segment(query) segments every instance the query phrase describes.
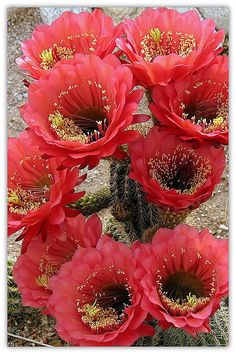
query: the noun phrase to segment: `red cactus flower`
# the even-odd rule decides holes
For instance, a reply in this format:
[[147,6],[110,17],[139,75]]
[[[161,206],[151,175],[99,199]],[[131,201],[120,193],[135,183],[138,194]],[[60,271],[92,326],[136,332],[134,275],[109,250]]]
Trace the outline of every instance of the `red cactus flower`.
[[133,246],[133,251],[141,267],[136,271],[136,275],[140,280],[144,290],[144,295],[142,304],[143,308],[150,312],[158,321],[158,325],[165,329],[171,326],[180,328],[193,335],[200,332],[210,332],[209,317],[213,315],[218,308],[223,297],[227,295],[228,291],[228,241],[221,239],[215,239],[206,228],[199,233],[195,228],[188,225],[181,224],[173,230],[161,228],[157,232],[151,244],[147,244],[143,245],[137,244]]
[[143,323],[148,313],[140,307],[141,297],[139,282],[134,279],[134,272],[136,268],[136,262],[132,256],[131,250],[124,244],[115,241],[107,236],[102,236],[98,242],[96,248],[78,249],[71,261],[63,265],[58,274],[51,279],[49,283],[53,291],[48,304],[49,311],[55,318],[57,322],[56,327],[58,333],[62,339],[77,346],[128,346],[135,342],[141,335],[153,335],[153,328],[148,325]]
[[28,243],[33,235],[35,235],[41,229],[47,230],[50,225],[56,225],[62,223],[66,216],[72,215],[69,208],[66,205],[79,199],[84,193],[74,193],[74,187],[83,181],[86,176],[79,177],[78,169],[68,170],[57,171],[61,162],[61,158],[44,159],[38,147],[32,145],[24,132],[20,138],[9,138],[8,151],[9,162],[8,165],[8,219],[9,233],[14,232],[26,226],[26,230],[19,238],[26,237]]
[[111,17],[107,16],[99,9],[95,9],[92,13],[84,12],[77,14],[70,12],[65,12],[50,25],[38,25],[33,32],[31,39],[22,42],[21,47],[23,52],[23,56],[17,59],[17,64],[29,74],[33,78],[38,79],[47,71],[52,69],[56,63],[61,60],[73,58],[76,53],[89,54],[93,53],[103,58],[107,55],[112,53],[115,47],[115,40],[121,33],[123,28],[122,24],[114,26]]
[[49,285],[49,280],[53,275],[57,274],[62,264],[70,260],[77,249],[87,247],[95,247],[98,240],[102,233],[102,227],[100,219],[95,214],[87,220],[81,214],[72,218],[66,218],[64,222],[58,226],[56,230],[50,234],[47,240],[43,243],[41,235],[36,236],[30,243],[25,254],[18,257],[17,261],[14,266],[13,275],[21,295],[23,305],[38,308],[45,308],[52,291]]
[[32,138],[39,145],[41,150],[49,155],[65,157],[64,166],[89,164],[90,168],[95,166],[101,158],[113,155],[122,156],[117,150],[117,146],[132,140],[139,134],[135,131],[124,131],[129,125],[137,121],[136,118],[140,119],[140,115],[134,118],[133,113],[137,110],[143,91],[139,90],[132,91],[133,87],[133,76],[129,69],[123,66],[115,56],[111,55],[103,59],[93,55],[86,56],[78,54],[70,62],[57,65],[54,70],[40,80],[30,85],[29,92],[29,102],[22,107],[21,111],[24,118],[32,130]]
[[171,127],[183,135],[183,139],[188,140],[193,138],[202,141],[207,140],[218,143],[228,144],[228,56],[217,56],[208,67],[203,69],[192,75],[190,75],[183,80],[170,83],[167,87],[157,86],[154,88],[152,96],[154,103],[151,103],[149,107],[159,122],[163,125]]
[[129,66],[140,83],[146,86],[150,87],[158,84],[165,85],[172,80],[183,78],[191,72],[193,72],[209,64],[218,53],[222,50],[219,46],[223,40],[224,34],[223,30],[216,32],[214,21],[207,19],[202,21],[195,10],[188,11],[184,13],[179,13],[175,10],[163,8],[153,9],[148,8],[139,16],[133,20],[126,19],[124,22],[124,30],[128,39],[117,39],[116,43],[123,51],[131,62]]
[[129,149],[131,156],[131,168],[130,177],[138,181],[147,195],[147,199],[151,202],[157,204],[164,209],[169,209],[175,212],[180,212],[188,208],[192,209],[196,208],[210,197],[216,184],[220,183],[225,164],[224,151],[223,147],[216,147],[212,145],[203,145],[199,146],[192,143],[184,142],[176,135],[167,131],[162,131],[155,125],[149,132],[146,138],[141,137],[131,144],[129,144]]

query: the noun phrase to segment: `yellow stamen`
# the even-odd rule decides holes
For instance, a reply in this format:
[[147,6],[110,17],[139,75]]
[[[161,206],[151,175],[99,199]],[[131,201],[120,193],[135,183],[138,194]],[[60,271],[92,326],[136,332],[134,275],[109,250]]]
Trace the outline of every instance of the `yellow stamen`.
[[221,116],[217,116],[214,120],[213,118],[213,123],[214,127],[220,126],[224,121],[224,118]]
[[198,302],[198,297],[197,299],[196,295],[191,295],[193,294],[189,293],[186,298],[187,298],[187,305],[190,307],[194,307]]
[[8,198],[8,203],[10,203],[18,205],[20,204],[20,199],[15,191],[14,190],[10,192]]
[[101,312],[102,309],[96,305],[96,303],[95,301],[92,305],[88,304],[86,304],[84,310],[87,314],[88,316],[92,317],[96,316],[99,312]]
[[54,111],[52,115],[51,113],[48,118],[51,123],[51,126],[61,140],[72,141],[78,141],[83,144],[84,144],[88,142],[88,137],[73,120],[63,116],[59,111]]
[[51,122],[52,120],[52,126],[59,127],[63,126],[64,122],[64,118],[62,114],[58,111],[54,111],[54,114],[50,114],[49,119]]
[[150,35],[155,42],[155,43],[159,43],[161,36],[161,32],[159,28],[152,28],[150,31]]
[[48,288],[48,284],[50,277],[50,276],[46,274],[42,274],[42,275],[37,277],[36,280],[36,284],[41,287],[43,287],[47,289]]
[[43,69],[50,69],[54,66],[55,62],[53,55],[53,53],[52,48],[47,49],[43,50],[39,57],[42,61],[41,64],[40,64]]
[[98,333],[101,331],[111,330],[118,327],[122,322],[123,321],[116,312],[115,309],[111,308],[112,307],[104,308],[100,307],[95,301],[93,304],[86,304],[80,308],[79,306],[78,308],[78,312],[81,313],[81,320],[86,324],[93,330],[97,331]]
[[42,258],[39,266],[39,270],[43,273],[35,279],[36,284],[40,287],[44,287],[45,289],[49,289],[49,282],[50,278],[58,272],[58,268],[57,267],[50,264],[46,264],[46,266],[43,262],[43,260]]

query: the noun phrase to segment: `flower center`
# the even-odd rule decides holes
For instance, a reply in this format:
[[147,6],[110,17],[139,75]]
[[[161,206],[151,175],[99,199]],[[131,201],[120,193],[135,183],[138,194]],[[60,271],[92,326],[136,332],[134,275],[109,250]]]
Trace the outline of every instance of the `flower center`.
[[157,152],[154,159],[152,157],[148,163],[150,176],[157,181],[164,190],[175,189],[178,194],[193,194],[206,182],[207,178],[210,173],[212,168],[209,161],[205,158],[203,156],[197,155],[193,149],[188,149],[185,147],[177,146],[173,152],[169,154],[161,153]]
[[82,33],[80,34],[73,35],[61,40],[59,44],[55,44],[47,49],[43,50],[39,56],[40,60],[40,67],[45,70],[51,70],[57,62],[63,59],[72,59],[75,53],[80,52],[85,53],[83,54],[88,54],[94,51],[97,41],[94,34],[90,33]]
[[88,80],[86,84],[86,89],[89,90],[93,99],[93,103],[89,104],[89,98],[85,96],[84,92],[85,88],[83,83],[70,86],[67,90],[60,93],[58,97],[58,101],[53,104],[58,109],[49,115],[50,126],[60,140],[80,142],[82,144],[87,144],[95,141],[103,137],[108,127],[108,115],[111,107],[108,103],[109,99],[106,94],[108,92],[101,85],[95,81]]
[[[208,133],[216,131],[226,131],[228,128],[228,89],[226,83],[220,84],[220,82],[217,86],[216,82],[210,80],[203,82],[198,82],[193,86],[192,90],[185,90],[185,96],[184,101],[188,102],[186,105],[183,101],[180,105],[181,113],[183,119],[188,119],[194,124],[200,125],[203,132]],[[189,97],[192,99],[189,102]]]
[[149,61],[150,62],[154,60],[157,56],[169,55],[174,53],[183,57],[188,56],[197,47],[196,40],[193,34],[179,32],[165,31],[161,32],[159,28],[152,28],[149,33],[144,36],[140,44],[142,49],[141,48],[141,53],[145,61]]
[[[120,282],[119,277],[126,274],[123,271],[119,270],[115,273],[118,275],[117,282],[111,282],[112,280],[107,284],[104,284],[104,280],[102,276],[101,268],[92,274],[88,278],[84,284],[78,287],[79,295],[77,302],[78,313],[80,314],[82,322],[98,333],[108,332],[118,328],[126,320],[127,316],[125,312],[125,308],[131,306],[131,289],[127,282]],[[110,266],[111,272],[115,272],[114,267]],[[105,273],[103,275],[106,279],[106,270],[102,269]]]
[[[179,270],[165,277],[158,276],[157,286],[157,290],[163,304],[170,314],[177,316],[186,316],[190,312],[195,313],[199,311],[205,307],[211,300],[212,296],[214,296],[215,288],[215,273],[213,270],[212,277],[205,282],[190,271],[187,272],[183,270]],[[210,290],[209,287],[209,281],[210,283]]]
[[39,269],[42,274],[37,277],[35,281],[38,286],[46,289],[50,289],[49,284],[48,284],[50,279],[53,275],[57,274],[59,270],[59,267],[56,266],[46,262],[45,261],[42,257],[39,267]]
[[78,308],[78,312],[81,314],[81,318],[82,322],[90,327],[90,328],[98,333],[105,332],[109,332],[118,328],[122,321],[119,317],[115,310],[112,308],[106,308],[104,309],[95,303],[91,305],[89,304],[84,305],[82,308]]
[[72,49],[61,46],[57,46],[55,43],[52,48],[46,49],[41,52],[40,56],[39,56],[41,60],[40,67],[45,70],[49,70],[52,69],[57,62],[63,59],[69,59],[73,58],[74,52]]
[[13,173],[10,177],[10,188],[8,188],[8,201],[9,211],[21,215],[26,215],[29,211],[34,210],[38,208],[43,204],[47,202],[50,196],[50,188],[53,182],[53,177],[50,172],[48,162],[39,155],[29,156],[24,157],[24,159],[20,161],[21,168]]

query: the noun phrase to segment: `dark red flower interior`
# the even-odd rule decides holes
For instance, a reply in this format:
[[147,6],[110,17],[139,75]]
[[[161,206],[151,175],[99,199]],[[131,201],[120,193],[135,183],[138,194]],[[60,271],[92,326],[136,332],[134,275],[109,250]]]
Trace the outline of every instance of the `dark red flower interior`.
[[82,83],[71,86],[60,94],[58,101],[53,104],[57,108],[53,113],[49,115],[49,119],[52,129],[60,140],[77,141],[83,144],[94,142],[104,136],[107,128],[108,128],[108,115],[111,108],[109,104],[109,100],[106,89],[100,84],[95,81],[88,80],[86,83]]
[[226,131],[228,128],[228,89],[226,83],[216,82],[212,80],[205,81],[200,81],[196,83],[191,87],[184,91],[183,98],[182,102],[179,105],[179,101],[175,103],[180,106],[176,109],[180,110],[180,114],[183,119],[188,119],[194,124],[200,125],[203,131],[207,133],[215,131]]
[[[216,289],[216,273],[214,267],[210,261],[202,257],[201,253],[196,253],[196,258],[191,260],[192,266],[187,270],[181,265],[177,268],[173,267],[173,263],[164,256],[162,265],[158,267],[156,272],[157,278],[156,277],[157,291],[163,305],[169,313],[175,316],[186,316],[189,312],[196,313],[205,307],[211,300],[214,296]],[[188,251],[182,249],[180,250],[181,256]],[[173,252],[170,257],[172,259],[176,256]],[[189,258],[193,257],[189,254]]]
[[187,297],[190,293],[198,297],[203,297],[205,293],[204,285],[202,281],[195,276],[195,274],[189,272],[181,271],[177,271],[177,272],[171,275],[167,278],[165,283],[163,285],[163,292],[167,294],[167,297],[171,298],[175,301],[179,299],[180,303],[183,303]]
[[151,158],[148,164],[149,166],[149,173],[151,177],[157,181],[164,190],[175,189],[178,193],[191,194],[195,193],[205,182],[211,170],[211,164],[206,158],[198,154],[192,149],[188,149],[187,147],[177,146],[174,151],[168,154],[157,152],[154,158]]
[[131,305],[131,300],[132,296],[131,289],[124,271],[120,269],[116,269],[114,265],[112,265],[108,268],[100,268],[90,275],[87,279],[84,284],[78,287],[78,298],[77,305],[81,320],[84,324],[97,333],[104,333],[118,328],[125,320],[127,316],[124,310]]
[[25,156],[20,162],[20,167],[17,167],[13,173],[9,177],[8,200],[8,204],[10,212],[20,215],[26,215],[29,211],[34,210],[38,208],[49,200],[50,196],[50,188],[54,181],[53,175],[48,161],[44,159],[39,155],[34,155],[32,156]]

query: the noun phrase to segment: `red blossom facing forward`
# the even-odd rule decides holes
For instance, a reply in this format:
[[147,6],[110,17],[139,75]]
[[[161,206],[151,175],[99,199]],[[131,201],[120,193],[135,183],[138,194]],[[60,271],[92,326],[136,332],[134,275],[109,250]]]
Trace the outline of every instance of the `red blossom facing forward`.
[[17,59],[17,64],[23,69],[33,78],[38,79],[47,71],[53,69],[56,63],[62,60],[73,58],[76,53],[89,54],[95,54],[102,58],[112,53],[115,47],[115,39],[121,34],[123,25],[114,26],[111,17],[107,16],[99,9],[95,9],[92,13],[84,12],[77,14],[70,12],[65,12],[50,25],[45,24],[37,26],[33,32],[31,39],[22,42],[21,47],[23,52],[23,56]]
[[113,55],[108,56],[103,60],[94,55],[86,56],[77,54],[70,62],[56,65],[55,69],[38,81],[30,85],[29,92],[29,102],[22,107],[21,112],[25,120],[31,129],[31,136],[34,142],[38,144],[43,152],[52,156],[59,156],[64,158],[63,166],[73,166],[79,164],[83,166],[88,164],[90,168],[94,167],[102,157],[114,155],[118,158],[125,155],[116,148],[121,144],[134,140],[139,134],[135,131],[124,131],[128,126],[140,119],[140,115],[134,116],[143,93],[142,89],[133,91],[133,76],[128,68],[120,64],[119,60]]
[[214,60],[208,67],[201,70],[197,73],[189,76],[182,80],[170,83],[167,87],[160,86],[156,86],[153,91],[152,96],[153,102],[149,106],[153,114],[162,125],[168,126],[175,130],[179,133],[183,135],[183,139],[188,140],[193,138],[202,142],[206,140],[217,143],[228,144],[228,56],[217,56]]
[[133,249],[140,266],[136,273],[136,277],[140,280],[144,290],[144,295],[142,304],[143,308],[151,313],[158,321],[158,325],[165,329],[174,326],[182,329],[193,335],[200,332],[210,332],[209,319],[219,307],[222,299],[228,292],[228,240],[216,239],[205,229],[199,233],[194,227],[184,224],[177,226],[174,230],[166,229],[159,229],[156,234],[151,244],[134,244]]
[[102,233],[102,225],[100,220],[95,214],[87,220],[81,214],[73,218],[66,218],[64,222],[53,231],[44,243],[40,234],[31,241],[26,251],[23,255],[19,256],[13,270],[13,275],[21,295],[23,305],[38,308],[46,308],[48,300],[52,293],[49,283],[50,278],[58,272],[62,264],[70,260],[75,252],[78,248],[95,247],[98,240]]
[[8,166],[8,225],[10,234],[24,227],[25,231],[21,237],[27,236],[27,244],[31,237],[39,232],[40,228],[47,232],[49,227],[60,224],[64,221],[65,217],[71,215],[71,210],[66,205],[79,199],[85,192],[74,193],[74,187],[79,184],[84,180],[85,176],[79,177],[79,172],[77,168],[70,170],[66,169],[58,172],[58,167],[61,163],[61,158],[56,158],[44,159],[38,147],[32,146],[25,132],[18,138],[9,138],[8,149],[8,157],[9,161]]
[[127,39],[117,39],[116,43],[123,51],[131,62],[129,66],[140,83],[148,87],[159,84],[164,85],[168,84],[171,80],[175,80],[183,78],[190,73],[195,71],[209,64],[222,49],[218,47],[222,43],[224,36],[224,30],[215,32],[215,25],[214,21],[209,19],[201,20],[197,11],[193,10],[183,13],[179,13],[172,9],[161,8],[157,9],[147,9],[139,16],[133,20],[128,19],[124,20],[124,29]]
[[224,149],[221,147],[216,147],[212,145],[197,145],[183,141],[176,135],[168,131],[162,131],[157,127],[153,127],[146,137],[141,137],[129,145],[129,150],[131,157],[131,171],[129,176],[133,179],[138,181],[143,189],[147,194],[148,201],[157,204],[164,209],[169,209],[175,212],[180,212],[188,208],[192,209],[196,208],[210,197],[216,185],[220,183],[225,164]]
[[49,301],[49,311],[55,317],[57,322],[56,327],[57,331],[61,338],[77,346],[127,346],[133,344],[141,335],[153,335],[153,328],[148,325],[143,323],[148,313],[140,307],[141,299],[140,284],[135,280],[134,275],[136,267],[136,262],[132,255],[131,250],[124,244],[115,241],[107,236],[102,236],[98,242],[96,248],[78,249],[71,261],[63,265],[58,274],[51,279],[49,283],[53,291]]

